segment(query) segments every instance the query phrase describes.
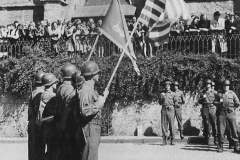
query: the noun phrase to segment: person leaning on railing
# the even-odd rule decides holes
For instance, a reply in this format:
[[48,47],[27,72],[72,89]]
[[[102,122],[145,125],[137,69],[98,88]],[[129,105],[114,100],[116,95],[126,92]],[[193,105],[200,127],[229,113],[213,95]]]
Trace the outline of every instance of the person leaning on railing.
[[65,28],[64,34],[66,41],[66,47],[68,54],[69,57],[72,57],[73,55],[74,49],[73,34],[74,29],[75,31],[75,26],[73,26],[73,25],[70,20],[67,24],[67,26]]
[[51,42],[53,51],[57,54],[59,53],[58,48],[58,42],[62,35],[62,32],[60,26],[58,26],[57,22],[53,22],[52,24],[48,26],[48,32],[51,37]]
[[[211,22],[210,27],[212,34],[212,52],[214,53],[218,52],[222,53],[227,52],[227,44],[225,38],[224,40],[225,28],[225,19],[219,16],[221,16],[221,15],[219,11],[215,11],[217,12],[214,12],[213,19]],[[219,49],[220,51],[217,50]]]
[[200,34],[205,34],[203,35],[208,34],[210,27],[210,20],[208,20],[207,15],[203,14],[202,15],[201,13],[200,18],[198,25],[200,32]]

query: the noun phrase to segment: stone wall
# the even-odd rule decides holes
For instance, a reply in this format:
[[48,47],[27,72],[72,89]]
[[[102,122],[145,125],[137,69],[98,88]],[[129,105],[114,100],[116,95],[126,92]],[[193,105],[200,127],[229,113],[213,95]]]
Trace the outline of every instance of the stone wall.
[[[128,136],[132,136],[137,133],[136,132],[136,128],[140,129],[139,130],[140,135],[143,135],[146,130],[148,127],[152,127],[154,132],[155,133],[159,136],[161,136],[161,107],[158,103],[143,104],[142,107],[135,103],[121,110],[115,109],[112,115],[112,131],[114,135]],[[186,104],[184,104],[182,112],[184,128],[184,134],[189,136],[193,136],[202,135],[202,120],[200,111],[201,107],[202,106],[194,106],[195,103],[193,99],[188,96],[186,99]],[[175,126],[176,138],[178,138],[179,137],[177,125],[177,121],[175,119]],[[238,121],[239,130],[240,128],[240,113],[239,109],[237,113]],[[140,111],[139,108],[143,108]]]
[[[190,13],[198,15],[202,13],[206,13],[209,17],[210,18],[212,17],[212,13],[217,10],[218,10],[223,13],[228,12],[233,12],[233,10],[238,11],[236,10],[240,11],[240,0],[185,0],[189,6]],[[144,5],[144,1],[146,0],[132,0],[134,5],[137,7],[137,15],[139,15],[141,11],[141,9]]]
[[31,8],[27,7],[25,8],[23,8],[19,9],[21,8],[10,10],[0,10],[0,16],[1,14],[0,23],[2,25],[6,25],[12,23],[13,23],[14,20],[18,20],[19,22],[24,23],[29,22],[33,20],[33,14],[34,10],[31,6]]
[[234,2],[231,0],[227,1],[211,2],[192,2],[188,3],[189,7],[190,13],[196,15],[201,15],[199,14],[203,13],[207,14],[209,18],[212,18],[213,13],[216,11],[220,11],[222,13],[229,12],[233,13],[234,9]]

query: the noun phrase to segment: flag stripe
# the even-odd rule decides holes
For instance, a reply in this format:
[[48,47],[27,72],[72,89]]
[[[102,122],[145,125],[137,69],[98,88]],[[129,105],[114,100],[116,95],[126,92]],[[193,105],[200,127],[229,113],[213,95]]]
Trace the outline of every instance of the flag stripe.
[[158,33],[159,30],[162,31],[167,29],[171,27],[169,26],[172,25],[168,22],[166,23],[158,24],[157,26],[153,28],[151,32],[156,32],[157,31]]
[[153,40],[157,38],[161,37],[167,34],[169,34],[170,30],[170,28],[168,28],[162,31],[156,32],[150,32],[149,34],[149,38]]
[[164,9],[165,9],[166,0],[149,0],[151,1],[157,5],[158,6]]
[[160,11],[155,9],[155,8],[149,6],[145,6],[145,9],[144,7],[143,14],[145,10],[146,12],[146,10],[150,12],[152,13],[150,14],[152,14],[159,17],[161,14],[161,12]]
[[153,19],[147,16],[142,14],[139,18],[139,21],[147,26],[152,26],[156,21]]
[[146,1],[146,5],[145,7],[147,7],[147,6],[150,7],[151,7],[160,12],[163,12],[165,7],[165,5],[164,3],[164,7],[160,7],[160,6],[155,4],[154,2],[149,0],[150,1]]
[[161,14],[165,8],[166,0],[147,0],[139,18],[139,21],[146,25],[146,26],[151,27],[154,23],[159,21],[159,16],[160,18]]
[[154,14],[152,14],[152,12],[148,10],[143,10],[142,14],[145,15],[145,16],[150,18],[156,21],[158,21],[160,15],[158,16]]

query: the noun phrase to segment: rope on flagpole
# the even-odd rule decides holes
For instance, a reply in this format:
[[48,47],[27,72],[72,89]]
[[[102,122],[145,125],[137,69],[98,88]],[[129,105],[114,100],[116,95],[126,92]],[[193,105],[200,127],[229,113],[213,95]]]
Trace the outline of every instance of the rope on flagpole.
[[95,48],[97,44],[98,40],[100,36],[100,34],[98,34],[96,38],[93,46],[90,53],[88,58],[87,61],[89,61],[90,60],[92,55],[95,50]]

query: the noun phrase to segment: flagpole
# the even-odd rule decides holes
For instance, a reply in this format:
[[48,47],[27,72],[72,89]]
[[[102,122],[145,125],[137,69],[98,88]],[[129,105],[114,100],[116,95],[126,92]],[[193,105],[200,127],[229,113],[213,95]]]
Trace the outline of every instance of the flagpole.
[[[121,62],[123,58],[125,53],[124,50],[123,50],[119,59],[115,68],[114,69],[114,70],[108,83],[106,89],[105,87],[105,92],[107,89],[108,91],[110,87],[114,77]],[[126,49],[131,41],[131,39],[134,33],[137,28],[138,22],[139,24],[139,20],[138,18],[137,22],[136,22],[134,27],[128,40],[127,39]]]
[[100,34],[98,34],[96,38],[93,46],[90,53],[88,58],[87,61],[89,61],[90,60],[92,55],[95,50],[95,48],[97,44],[98,40],[100,36]]

